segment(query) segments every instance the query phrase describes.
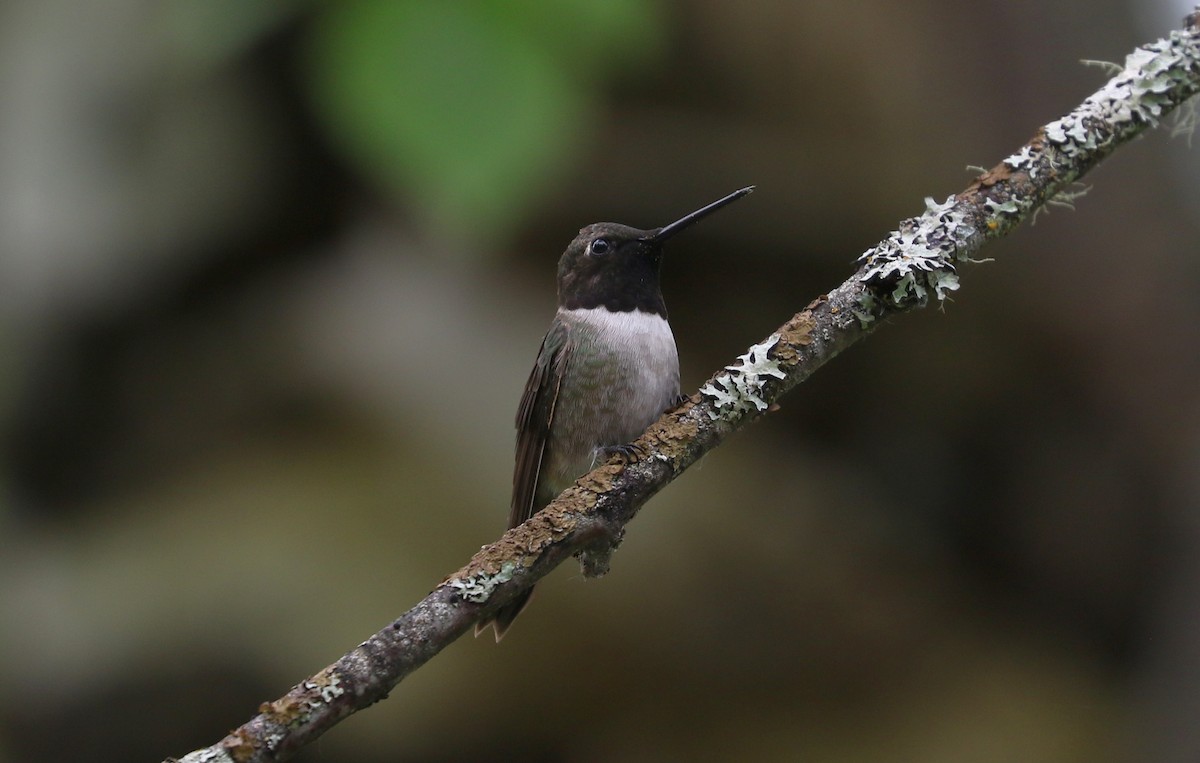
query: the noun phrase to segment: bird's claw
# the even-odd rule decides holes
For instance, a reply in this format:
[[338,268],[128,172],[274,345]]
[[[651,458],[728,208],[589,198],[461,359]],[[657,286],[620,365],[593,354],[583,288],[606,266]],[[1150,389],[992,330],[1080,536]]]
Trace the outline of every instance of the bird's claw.
[[633,443],[602,447],[601,451],[607,459],[615,455],[620,456],[627,463],[632,462],[645,455],[644,450],[639,446]]

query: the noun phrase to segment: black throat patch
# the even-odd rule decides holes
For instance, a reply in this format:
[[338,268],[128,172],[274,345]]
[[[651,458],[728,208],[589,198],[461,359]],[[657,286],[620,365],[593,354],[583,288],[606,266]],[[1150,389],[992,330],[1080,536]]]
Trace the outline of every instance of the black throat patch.
[[661,293],[660,280],[662,245],[652,240],[653,232],[613,223],[599,223],[585,227],[562,255],[558,269],[558,303],[564,309],[589,309],[603,307],[613,312],[630,312],[635,310],[667,317],[666,307]]

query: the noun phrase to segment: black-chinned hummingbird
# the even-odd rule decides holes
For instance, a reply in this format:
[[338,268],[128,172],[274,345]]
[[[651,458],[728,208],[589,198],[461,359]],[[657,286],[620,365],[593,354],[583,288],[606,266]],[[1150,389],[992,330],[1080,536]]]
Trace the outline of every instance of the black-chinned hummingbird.
[[[557,275],[558,308],[526,385],[516,417],[517,439],[509,528],[520,525],[614,451],[621,451],[679,399],[679,366],[676,346],[659,284],[663,246],[668,239],[713,212],[753,191],[752,186],[739,190],[664,227],[642,230],[615,223],[598,223],[583,227],[559,260]],[[491,623],[498,642],[531,597],[532,587],[476,628],[476,636]]]

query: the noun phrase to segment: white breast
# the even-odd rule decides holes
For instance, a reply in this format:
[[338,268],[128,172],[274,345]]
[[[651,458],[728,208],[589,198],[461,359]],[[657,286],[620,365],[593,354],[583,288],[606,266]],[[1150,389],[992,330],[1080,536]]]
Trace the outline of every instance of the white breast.
[[550,479],[546,487],[557,491],[591,468],[597,448],[629,443],[674,403],[679,393],[678,351],[668,322],[659,315],[637,311],[613,313],[603,308],[586,309],[560,310],[559,319],[569,327],[569,358],[550,433],[550,461],[542,476]]
[[563,317],[570,323],[583,326],[592,331],[598,343],[633,355],[643,362],[660,365],[664,361],[677,372],[678,362],[676,345],[668,321],[661,316],[636,310],[627,312],[612,312],[604,308],[561,310]]
[[594,373],[609,385],[613,394],[622,396],[620,404],[631,428],[637,427],[637,433],[660,414],[679,392],[677,347],[667,320],[659,315],[639,311],[611,312],[603,308],[564,310],[564,318],[578,327],[571,337],[581,345],[582,354],[590,357],[594,365],[607,367],[597,373],[578,369],[589,377]]

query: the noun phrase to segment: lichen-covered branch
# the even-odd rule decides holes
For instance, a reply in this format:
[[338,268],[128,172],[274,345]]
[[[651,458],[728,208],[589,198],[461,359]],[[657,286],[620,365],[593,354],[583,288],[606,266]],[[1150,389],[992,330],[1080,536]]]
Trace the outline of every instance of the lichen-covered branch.
[[987,241],[1002,236],[1060,194],[1119,146],[1158,122],[1200,89],[1200,9],[1186,20],[1186,28],[1131,53],[1119,73],[1069,114],[1039,129],[1031,141],[945,202],[926,201],[926,212],[901,223],[898,229],[859,258],[860,269],[830,293],[820,297],[708,381],[697,394],[653,424],[637,442],[641,453],[628,464],[614,459],[585,476],[541,512],[482,550],[404,615],[281,698],[261,705],[257,716],[214,745],[183,757],[187,763],[282,761],[348,715],[385,697],[399,682],[482,619],[572,555],[580,555],[586,574],[602,574],[629,521],[649,498],[734,431],[770,411],[773,403],[836,355],[880,325],[882,320],[941,299],[959,287],[956,267],[970,260]]

